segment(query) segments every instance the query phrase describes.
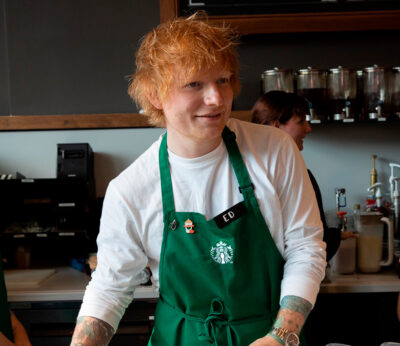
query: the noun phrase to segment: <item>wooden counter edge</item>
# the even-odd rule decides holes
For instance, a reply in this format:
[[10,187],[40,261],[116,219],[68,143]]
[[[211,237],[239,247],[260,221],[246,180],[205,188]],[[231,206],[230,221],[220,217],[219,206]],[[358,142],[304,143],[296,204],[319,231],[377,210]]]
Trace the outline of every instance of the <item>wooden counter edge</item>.
[[[111,113],[109,114],[77,114],[43,115],[18,115],[0,116],[0,131],[21,131],[44,130],[57,130],[100,129],[131,128],[143,128],[154,127],[148,123],[148,116],[136,113]],[[250,111],[246,110],[242,111],[232,111],[232,117],[244,120],[250,120]]]

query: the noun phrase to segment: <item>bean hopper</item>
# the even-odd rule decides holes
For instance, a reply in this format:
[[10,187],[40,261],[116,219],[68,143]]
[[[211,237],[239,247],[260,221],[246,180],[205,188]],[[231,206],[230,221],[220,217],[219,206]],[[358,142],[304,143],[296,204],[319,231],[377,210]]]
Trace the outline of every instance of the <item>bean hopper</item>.
[[297,94],[307,99],[309,105],[310,113],[306,117],[307,120],[313,122],[319,122],[326,119],[327,111],[327,99],[326,76],[326,70],[319,69],[310,67],[306,67],[308,68],[297,70]]
[[368,119],[384,119],[389,117],[390,113],[390,95],[391,73],[391,69],[380,67],[375,65],[363,69],[363,88],[365,113]]
[[392,89],[392,94],[391,99],[392,101],[393,113],[396,117],[400,118],[400,66],[398,67],[393,67]]
[[262,92],[265,93],[272,90],[278,90],[288,92],[293,92],[293,73],[292,69],[287,69],[275,67],[276,68],[264,71],[261,77],[262,87]]
[[363,120],[365,119],[365,115],[363,97],[363,70],[362,69],[356,71],[356,99],[355,116]]
[[329,114],[332,119],[336,121],[354,121],[356,109],[356,97],[357,87],[356,89],[357,81],[356,72],[351,69],[338,66],[340,67],[329,69],[327,77],[327,85],[329,104]]

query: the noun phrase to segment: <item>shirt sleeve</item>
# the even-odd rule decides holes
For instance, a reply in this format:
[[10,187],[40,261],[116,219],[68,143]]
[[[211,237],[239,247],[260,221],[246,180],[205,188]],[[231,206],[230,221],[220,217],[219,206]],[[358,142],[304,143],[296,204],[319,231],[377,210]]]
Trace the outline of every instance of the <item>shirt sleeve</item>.
[[302,297],[314,305],[320,286],[325,274],[326,262],[326,245],[323,241],[323,229],[315,194],[308,175],[304,161],[297,147],[291,138],[287,138],[281,151],[280,162],[277,173],[277,190],[281,205],[284,235],[284,247],[283,256],[285,261],[284,270],[284,275],[281,285],[281,299],[285,296],[292,295]]
[[98,250],[97,255],[98,261],[96,269],[92,274],[91,280],[87,286],[79,314],[79,316],[91,316],[107,322],[116,330],[125,310],[132,301],[135,287],[140,284],[140,275],[147,263],[147,259],[142,248],[140,238],[135,230],[136,228],[132,217],[133,209],[120,192],[121,186],[118,190],[113,180],[109,185],[104,201],[100,225],[100,230],[97,240]]

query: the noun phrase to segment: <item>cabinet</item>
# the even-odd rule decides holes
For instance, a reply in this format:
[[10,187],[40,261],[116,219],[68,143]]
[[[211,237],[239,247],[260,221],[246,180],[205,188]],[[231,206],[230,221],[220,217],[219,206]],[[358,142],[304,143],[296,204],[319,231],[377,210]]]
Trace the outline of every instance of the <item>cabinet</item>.
[[[69,346],[75,325],[76,319],[81,305],[81,301],[52,302],[11,302],[10,307],[15,313],[25,327],[29,335],[33,346]],[[157,299],[135,299],[127,309],[116,333],[111,341],[110,346],[119,346],[132,345],[143,346],[147,345],[153,327],[154,315]]]
[[[234,15],[214,16],[208,21],[213,22],[225,22],[237,28],[241,34],[289,33],[302,32],[321,32],[344,31],[388,30],[400,30],[400,10],[376,10],[374,11],[323,12],[306,13],[255,14],[247,15]],[[178,16],[181,14],[180,9],[179,0],[160,0],[160,17],[163,22]]]
[[305,330],[308,346],[319,346],[334,342],[347,344],[352,346],[379,345],[384,342],[391,341],[400,342],[400,323],[397,318],[396,313],[397,300],[398,292],[390,292],[388,293],[369,293],[319,294],[314,308],[311,312],[305,326]]
[[63,265],[68,265],[70,259],[85,258],[92,248],[95,248],[95,241],[98,231],[98,223],[99,217],[95,213],[95,202],[93,196],[92,185],[82,179],[75,178],[61,179],[43,178],[45,179],[22,179],[0,180],[0,187],[1,194],[0,203],[0,208],[4,213],[0,221],[0,247],[7,262],[7,267],[19,269]]

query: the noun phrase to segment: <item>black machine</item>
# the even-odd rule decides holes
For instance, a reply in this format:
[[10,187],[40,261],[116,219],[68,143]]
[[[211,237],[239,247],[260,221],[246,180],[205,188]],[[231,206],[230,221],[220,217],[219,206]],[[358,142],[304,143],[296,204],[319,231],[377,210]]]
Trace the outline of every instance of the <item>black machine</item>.
[[[32,268],[49,266],[66,265],[71,258],[86,258],[88,253],[95,250],[95,240],[98,232],[99,214],[96,208],[95,184],[93,170],[93,152],[88,143],[77,144],[58,144],[57,157],[57,178],[41,179],[30,179],[22,178],[6,180],[0,180],[0,248],[8,262],[4,265],[11,268],[27,267]],[[29,260],[22,263],[17,255],[22,251],[27,254]]]
[[88,143],[70,143],[66,144],[57,144],[57,178],[78,178],[83,180],[88,181],[94,180],[94,166],[93,153],[92,149]]

